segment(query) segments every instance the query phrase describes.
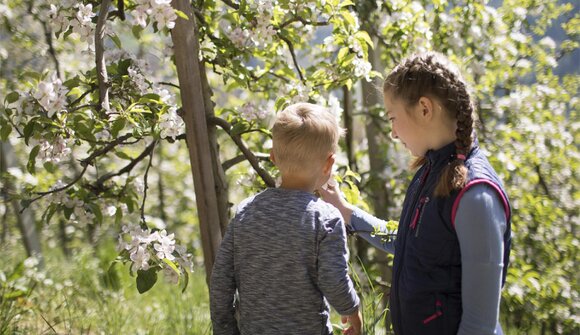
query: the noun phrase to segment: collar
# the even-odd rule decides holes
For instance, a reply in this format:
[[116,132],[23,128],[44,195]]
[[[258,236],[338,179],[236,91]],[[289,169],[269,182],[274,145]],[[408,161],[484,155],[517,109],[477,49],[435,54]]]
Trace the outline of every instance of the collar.
[[[447,164],[446,163],[456,158],[456,153],[455,142],[452,142],[439,149],[435,150],[428,150],[425,156],[427,160],[430,164],[432,166],[443,163]],[[472,146],[470,152],[467,156],[469,157],[479,145],[478,140],[474,132]]]

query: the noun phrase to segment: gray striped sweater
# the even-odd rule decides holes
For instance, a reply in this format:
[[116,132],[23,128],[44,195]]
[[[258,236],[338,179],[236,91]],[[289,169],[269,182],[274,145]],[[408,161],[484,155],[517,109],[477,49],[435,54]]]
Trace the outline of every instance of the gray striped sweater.
[[[230,223],[219,250],[212,273],[210,287],[210,308],[214,334],[241,334],[245,335],[268,334],[331,334],[332,330],[329,314],[329,303],[340,315],[350,315],[358,310],[359,300],[348,273],[348,254],[344,222],[338,210],[310,193],[302,191],[278,188],[271,188],[243,201],[238,207],[238,211]],[[237,290],[239,299],[234,308],[234,297]],[[235,317],[237,308],[239,313],[239,322]]]

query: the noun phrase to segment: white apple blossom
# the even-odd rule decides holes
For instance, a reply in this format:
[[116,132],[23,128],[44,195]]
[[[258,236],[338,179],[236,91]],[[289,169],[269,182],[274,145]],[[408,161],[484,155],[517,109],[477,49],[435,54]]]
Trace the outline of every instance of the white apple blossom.
[[131,271],[136,272],[134,271],[141,270],[148,270],[149,268],[149,263],[150,255],[146,248],[142,247],[143,246],[138,246],[135,251],[130,256],[130,258],[133,262],[131,266]]
[[40,82],[32,95],[44,109],[47,113],[48,117],[52,117],[55,113],[65,111],[67,100],[66,102],[66,97],[68,90],[62,83],[62,81],[53,73],[50,77]]
[[550,37],[544,37],[539,41],[539,45],[540,45],[548,49],[554,50],[556,47],[556,42]]
[[370,73],[372,69],[372,65],[369,62],[357,57],[355,57],[355,58],[352,63],[353,63],[354,69],[354,75],[357,77],[363,77],[368,81],[370,81]]
[[160,116],[159,120],[159,124],[160,134],[161,138],[165,138],[170,137],[175,140],[177,136],[181,135],[184,131],[185,125],[183,120],[177,113],[177,109],[174,107],[170,107],[168,111]]
[[250,32],[247,30],[240,27],[236,27],[236,28],[229,32],[228,36],[234,45],[239,48],[242,48],[246,46],[250,37]]
[[202,42],[200,46],[199,56],[202,60],[206,59],[210,61],[212,61],[216,58],[217,54],[217,47],[209,37],[206,37]]
[[167,235],[167,230],[161,230],[158,236],[157,243],[154,244],[154,248],[157,252],[157,256],[161,259],[167,259],[172,261],[176,258],[172,254],[175,249],[175,245],[174,234]]
[[52,143],[46,140],[40,140],[40,149],[38,154],[37,159],[44,163],[44,162],[48,162],[57,163],[66,158],[71,154],[71,149],[67,147],[67,140],[62,138],[61,136],[57,136],[52,142]]

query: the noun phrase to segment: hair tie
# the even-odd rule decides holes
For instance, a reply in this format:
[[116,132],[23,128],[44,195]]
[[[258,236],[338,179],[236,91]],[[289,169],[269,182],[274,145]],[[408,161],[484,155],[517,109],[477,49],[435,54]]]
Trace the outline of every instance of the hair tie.
[[464,161],[466,160],[466,156],[462,154],[457,154],[456,156],[458,160]]

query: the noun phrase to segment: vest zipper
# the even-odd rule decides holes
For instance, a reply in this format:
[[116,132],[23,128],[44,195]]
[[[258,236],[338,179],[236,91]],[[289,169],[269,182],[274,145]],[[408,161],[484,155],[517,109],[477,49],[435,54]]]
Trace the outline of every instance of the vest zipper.
[[415,230],[415,237],[419,237],[419,231],[426,205],[430,201],[430,197],[425,197],[420,200],[420,205],[417,209],[418,211],[418,215],[417,222],[415,222],[416,229]]

